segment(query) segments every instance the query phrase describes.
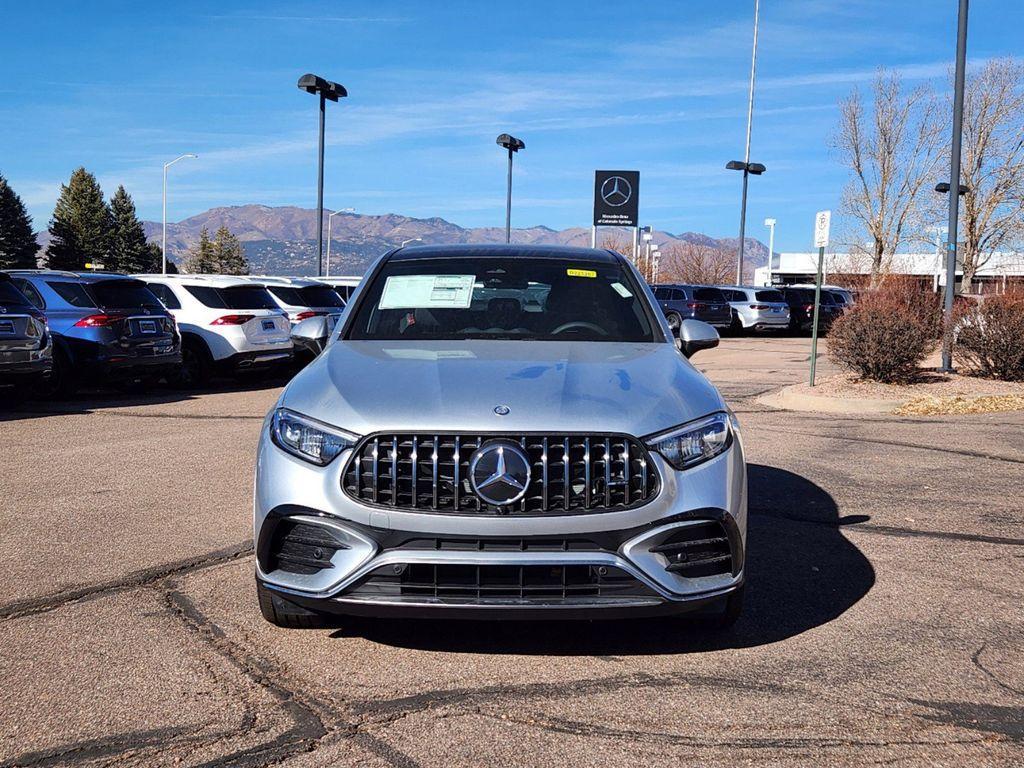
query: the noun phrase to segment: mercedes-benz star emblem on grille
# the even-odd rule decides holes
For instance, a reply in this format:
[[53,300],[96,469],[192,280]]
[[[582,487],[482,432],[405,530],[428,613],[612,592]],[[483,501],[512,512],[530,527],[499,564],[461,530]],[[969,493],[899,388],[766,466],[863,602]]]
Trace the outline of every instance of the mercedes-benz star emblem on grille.
[[613,176],[606,179],[602,185],[601,190],[601,196],[603,201],[608,205],[612,207],[619,207],[627,203],[630,199],[632,195],[632,188],[629,182],[621,176]]
[[498,506],[509,505],[521,499],[526,493],[530,481],[531,471],[529,459],[519,446],[509,441],[493,441],[485,444],[475,451],[471,459],[470,468],[470,483],[477,496],[484,502]]
[[497,405],[493,410],[494,413],[500,416],[508,415],[510,412],[510,408],[506,405]]

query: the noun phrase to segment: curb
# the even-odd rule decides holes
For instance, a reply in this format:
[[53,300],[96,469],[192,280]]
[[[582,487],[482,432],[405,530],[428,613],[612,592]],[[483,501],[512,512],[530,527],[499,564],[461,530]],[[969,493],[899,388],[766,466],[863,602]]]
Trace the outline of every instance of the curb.
[[815,395],[795,391],[796,387],[801,385],[791,385],[757,398],[756,402],[775,409],[832,413],[855,414],[883,414],[892,413],[909,400],[891,400],[856,398],[844,398]]

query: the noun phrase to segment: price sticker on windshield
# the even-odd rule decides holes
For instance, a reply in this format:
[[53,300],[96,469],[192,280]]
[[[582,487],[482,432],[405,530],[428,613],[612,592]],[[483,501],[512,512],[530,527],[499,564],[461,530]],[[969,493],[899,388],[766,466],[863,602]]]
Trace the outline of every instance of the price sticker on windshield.
[[475,275],[406,275],[406,276],[388,276],[378,305],[379,309],[422,309],[434,308],[467,309],[471,306]]
[[594,270],[572,268],[568,268],[566,271],[568,276],[574,277],[597,278],[597,272]]

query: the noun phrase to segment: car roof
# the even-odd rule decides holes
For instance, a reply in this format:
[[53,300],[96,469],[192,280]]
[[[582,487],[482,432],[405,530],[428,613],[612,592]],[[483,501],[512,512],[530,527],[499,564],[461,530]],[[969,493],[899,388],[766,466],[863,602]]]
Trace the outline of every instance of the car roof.
[[252,282],[256,282],[268,286],[284,286],[299,287],[322,286],[326,284],[316,279],[303,277],[252,275],[242,278]]
[[405,247],[393,251],[388,258],[395,261],[435,258],[534,258],[561,259],[566,261],[611,264],[616,264],[621,257],[613,251],[573,246],[509,244],[450,244],[446,245],[426,245]]
[[198,274],[178,273],[180,274],[137,274],[132,277],[147,281],[152,281],[166,280],[178,283],[184,283],[222,288],[237,287],[258,287],[262,282],[256,284],[245,276]]
[[138,281],[136,277],[118,273],[100,272],[81,272],[39,269],[35,270],[26,269],[22,270],[9,270],[9,274],[24,277],[36,277],[91,284],[109,281]]

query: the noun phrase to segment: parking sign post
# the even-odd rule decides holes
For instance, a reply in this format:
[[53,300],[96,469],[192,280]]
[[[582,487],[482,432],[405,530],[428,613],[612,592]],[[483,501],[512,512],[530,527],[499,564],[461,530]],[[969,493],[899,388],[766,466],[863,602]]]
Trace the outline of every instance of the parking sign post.
[[818,248],[818,255],[812,330],[812,344],[810,362],[810,378],[809,385],[813,388],[815,384],[819,315],[824,253],[825,248],[828,244],[830,221],[830,211],[821,211],[816,214],[815,225],[815,244]]

